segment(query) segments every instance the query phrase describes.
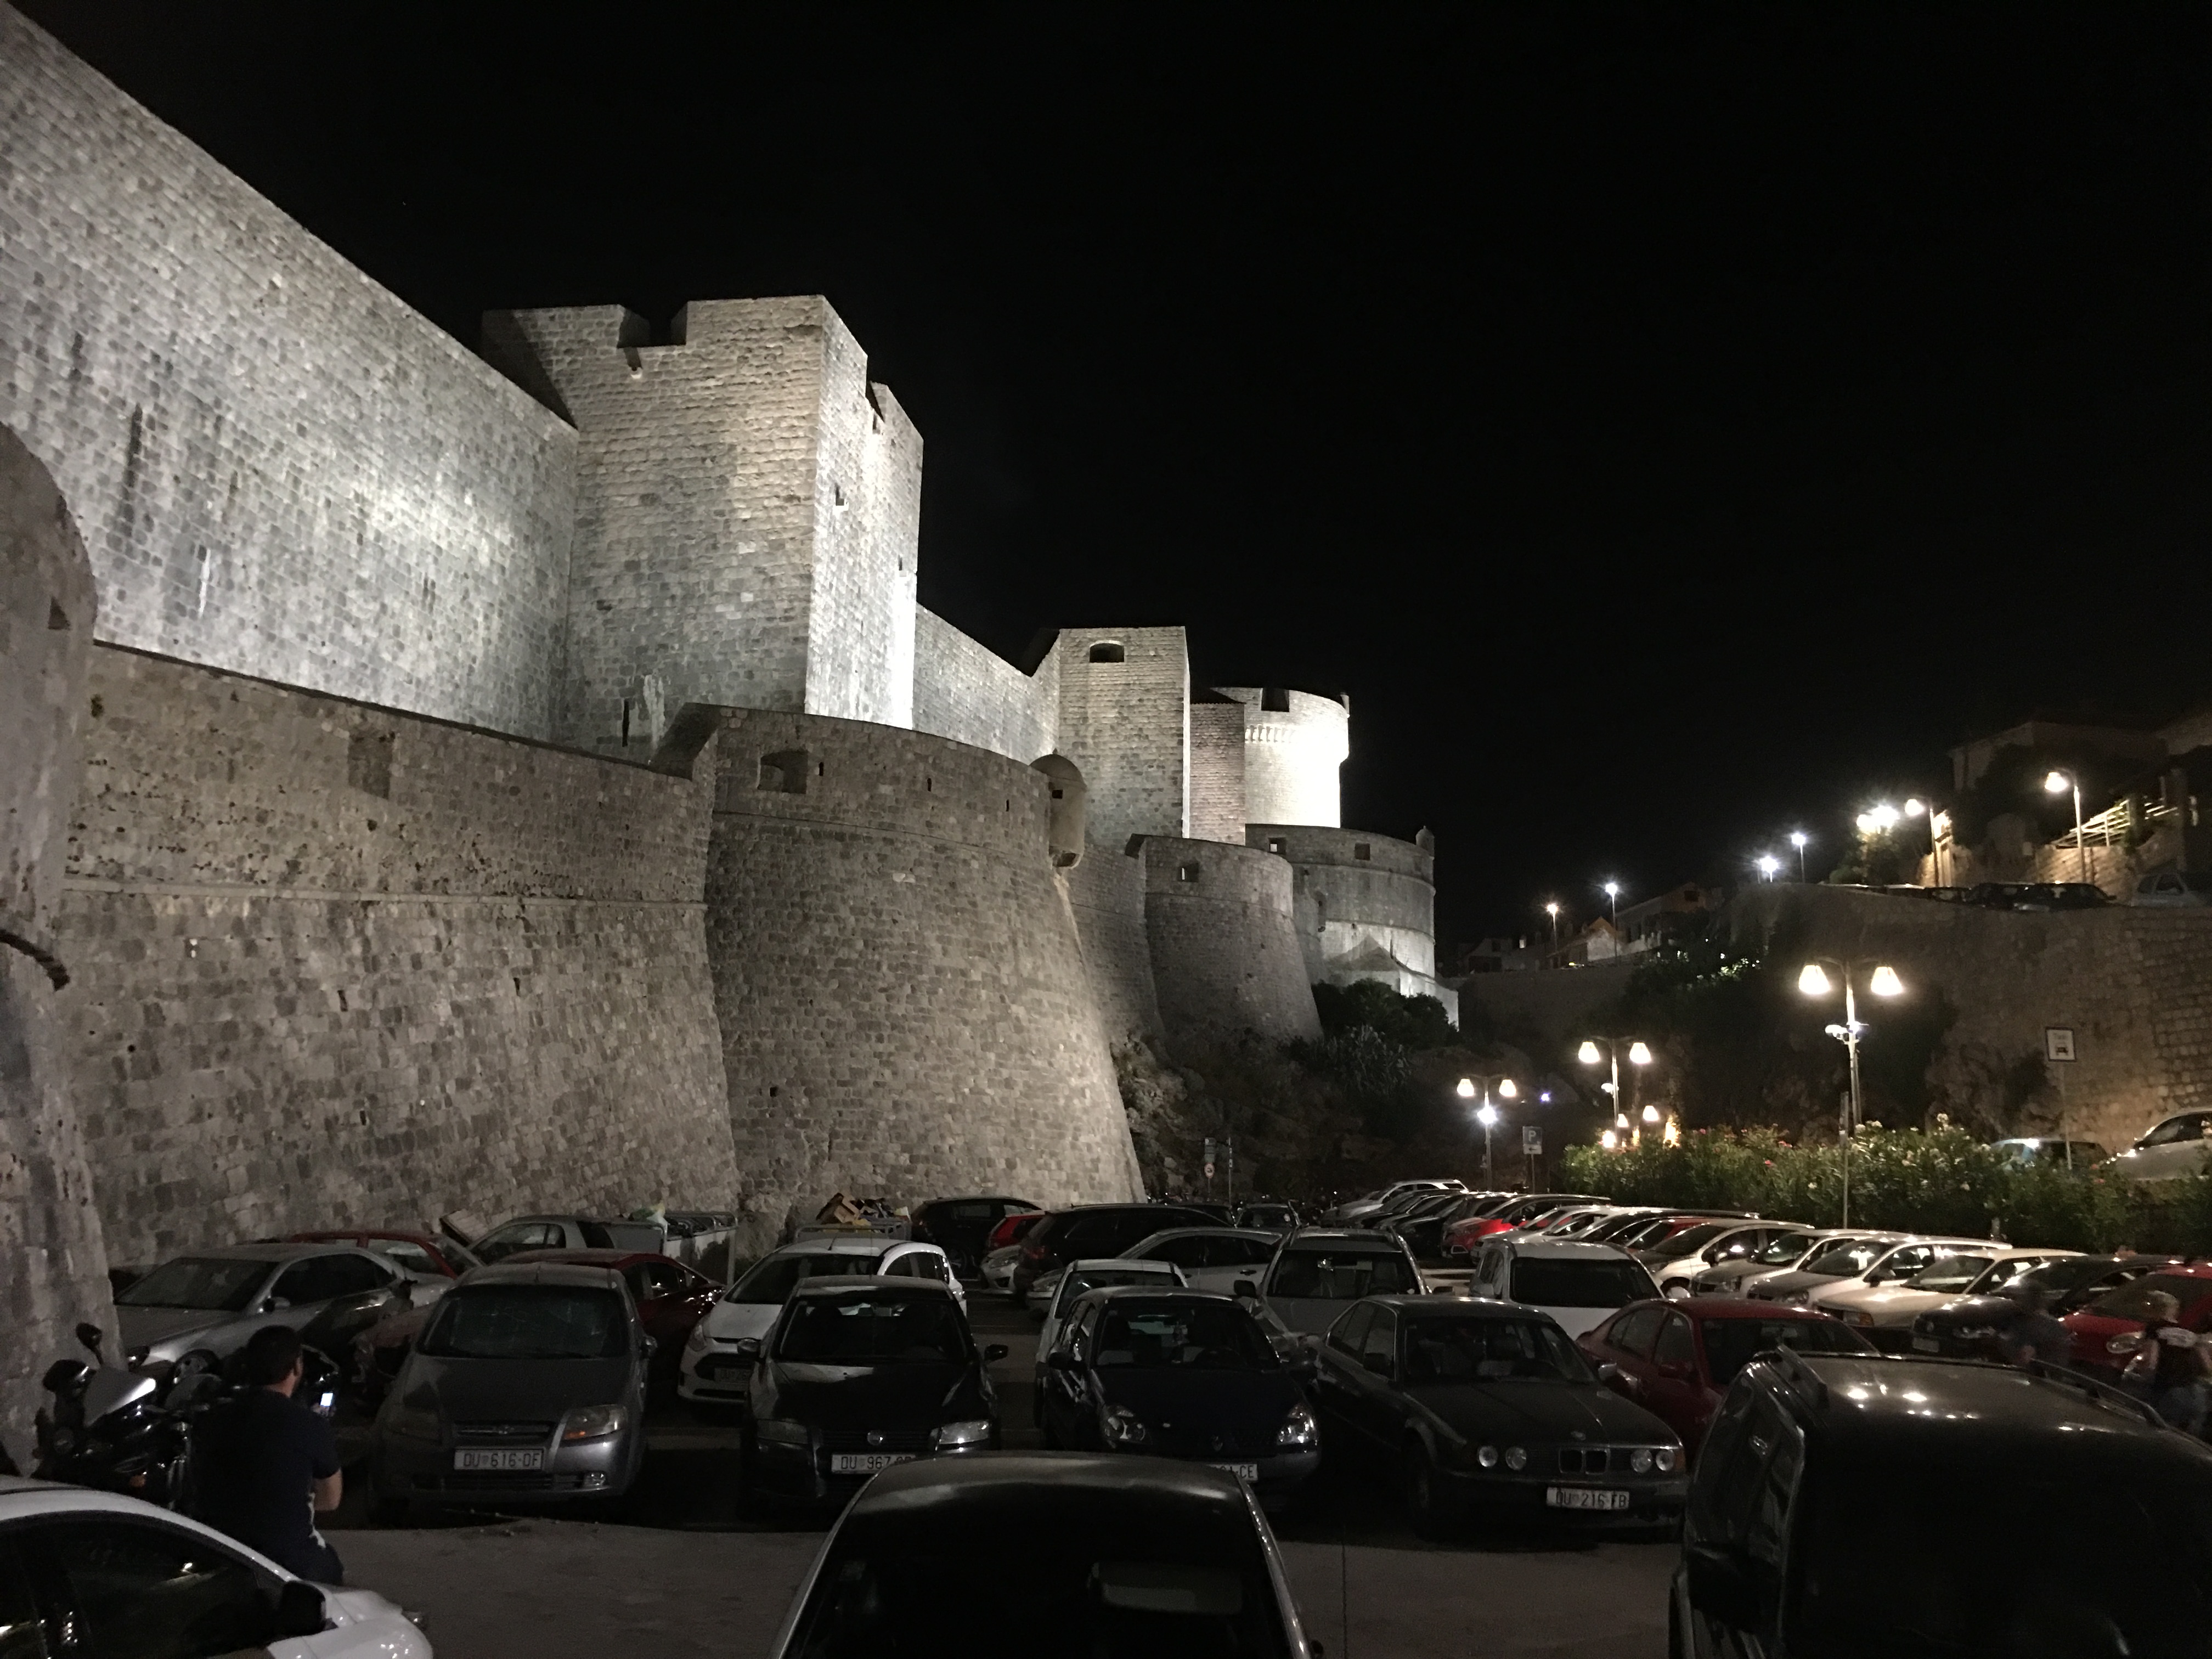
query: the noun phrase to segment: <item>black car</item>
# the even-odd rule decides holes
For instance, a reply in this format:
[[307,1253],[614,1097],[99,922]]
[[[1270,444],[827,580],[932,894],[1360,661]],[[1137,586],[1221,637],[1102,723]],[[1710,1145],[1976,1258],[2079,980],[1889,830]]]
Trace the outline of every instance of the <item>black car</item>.
[[[2014,1294],[1993,1292],[1961,1297],[1917,1316],[1910,1329],[1912,1351],[1949,1358],[1996,1358],[1994,1344],[2001,1328],[2022,1313],[2025,1304]],[[2067,1256],[2022,1274],[2017,1283],[2040,1287],[2049,1297],[2045,1310],[2056,1318],[2079,1310],[2111,1290],[2162,1267],[2178,1264],[2181,1258],[2133,1255]]]
[[776,1659],[814,1659],[819,1656],[1049,1651],[1105,1656],[1239,1655],[1261,1659],[1318,1659],[1303,1632],[1275,1540],[1248,1492],[1228,1474],[1155,1458],[1055,1453],[990,1453],[917,1463],[884,1473],[856,1498],[830,1534],[799,1591],[775,1650]]
[[999,1444],[998,1401],[984,1367],[1007,1353],[1002,1346],[977,1350],[958,1306],[943,1285],[926,1280],[848,1276],[799,1280],[767,1340],[739,1342],[738,1355],[753,1359],[741,1440],[740,1480],[745,1490],[809,1500],[842,1498],[884,1468],[922,1455],[976,1453]]
[[1312,1368],[1303,1357],[1285,1362],[1243,1298],[1213,1292],[1122,1286],[1093,1291],[1081,1298],[1042,1363],[1042,1421],[1048,1445],[1097,1451],[1137,1453],[1206,1462],[1238,1474],[1268,1508],[1285,1504],[1319,1466],[1321,1434],[1300,1381]]
[[1444,1195],[1441,1202],[1428,1206],[1424,1212],[1398,1219],[1389,1230],[1402,1239],[1418,1259],[1433,1261],[1441,1257],[1443,1251],[1442,1237],[1444,1227],[1467,1216],[1480,1213],[1485,1206],[1498,1202],[1494,1195],[1456,1194]]
[[1156,1232],[1178,1227],[1221,1225],[1218,1217],[1189,1206],[1152,1204],[1104,1204],[1077,1206],[1052,1212],[1030,1230],[1021,1243],[1022,1253],[1012,1274],[1012,1297],[1018,1306],[1024,1304],[1030,1290],[1042,1275],[1059,1271],[1073,1260],[1119,1257],[1124,1250]]
[[[1776,1659],[1923,1659],[1963,1654],[2150,1659],[2204,1656],[2212,1614],[2212,1451],[2121,1392],[2045,1365],[2027,1372],[1980,1363],[1906,1358],[1779,1353],[1758,1359],[1738,1374],[1699,1455],[1670,1602],[1670,1653],[1690,1659],[1760,1653]],[[2055,1554],[2022,1556],[2024,1530],[2063,1526],[2063,1546]]]
[[933,1243],[944,1251],[955,1273],[963,1278],[976,1277],[992,1232],[1007,1214],[1036,1212],[1041,1206],[1023,1200],[1001,1195],[932,1199],[912,1212],[909,1235],[914,1241]]
[[1316,1400],[1331,1450],[1382,1466],[1396,1478],[1418,1528],[1433,1533],[1468,1515],[1498,1520],[1650,1524],[1670,1521],[1680,1508],[1687,1484],[1680,1439],[1662,1419],[1613,1392],[1553,1320],[1534,1310],[1503,1303],[1417,1296],[1370,1297],[1353,1305],[1319,1342]]
[[1299,1213],[1296,1207],[1285,1202],[1267,1200],[1245,1202],[1237,1212],[1232,1224],[1237,1228],[1287,1233],[1301,1224]]

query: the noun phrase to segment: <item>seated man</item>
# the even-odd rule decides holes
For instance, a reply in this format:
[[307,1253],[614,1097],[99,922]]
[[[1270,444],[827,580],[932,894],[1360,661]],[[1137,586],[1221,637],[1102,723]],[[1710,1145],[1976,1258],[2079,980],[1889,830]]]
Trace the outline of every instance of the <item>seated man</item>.
[[301,1577],[331,1585],[343,1583],[343,1568],[336,1553],[314,1529],[313,1516],[337,1509],[342,1495],[342,1479],[332,1428],[322,1416],[292,1396],[302,1374],[302,1345],[295,1330],[277,1325],[260,1329],[250,1340],[243,1353],[247,1393],[211,1412],[195,1433],[193,1451],[199,1494],[199,1517]]

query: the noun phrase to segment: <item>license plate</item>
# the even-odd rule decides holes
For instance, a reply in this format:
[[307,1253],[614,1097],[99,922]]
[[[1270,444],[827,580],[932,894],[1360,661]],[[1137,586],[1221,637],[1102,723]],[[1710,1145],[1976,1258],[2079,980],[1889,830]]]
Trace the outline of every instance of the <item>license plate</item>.
[[1941,1344],[1936,1338],[1923,1336],[1914,1336],[1911,1340],[1911,1345],[1915,1350],[1936,1354],[1941,1351]]
[[542,1468],[544,1454],[542,1449],[458,1449],[454,1455],[454,1468],[460,1471],[535,1471]]
[[873,1474],[912,1459],[911,1454],[833,1454],[831,1457],[831,1473],[840,1474]]
[[1630,1493],[1624,1490],[1615,1490],[1552,1486],[1547,1488],[1547,1504],[1552,1507],[1576,1510],[1625,1511],[1629,1506]]
[[1259,1471],[1256,1462],[1213,1462],[1210,1466],[1232,1474],[1247,1483],[1256,1481]]

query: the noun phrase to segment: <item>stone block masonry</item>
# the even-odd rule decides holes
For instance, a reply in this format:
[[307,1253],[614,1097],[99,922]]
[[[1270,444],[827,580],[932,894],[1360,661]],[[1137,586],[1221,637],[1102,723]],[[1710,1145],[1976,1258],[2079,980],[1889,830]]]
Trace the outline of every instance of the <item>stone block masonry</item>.
[[1058,751],[1076,763],[1087,782],[1089,837],[1108,846],[1122,844],[1133,835],[1185,836],[1190,826],[1189,672],[1185,630],[1180,627],[1063,629],[1056,641],[1060,668]]
[[0,416],[52,471],[83,532],[97,578],[101,639],[405,709],[540,738],[547,734],[565,610],[575,439],[568,428],[4,4],[0,4]]
[[1079,863],[1061,872],[1081,945],[1085,969],[1109,1046],[1117,1049],[1140,1041],[1156,1053],[1164,1047],[1164,1033],[1152,969],[1146,927],[1145,873],[1141,849],[1135,856],[1092,842]]
[[1006,757],[919,733],[800,714],[723,709],[716,744],[720,758],[706,894],[732,1130],[753,1228],[763,1239],[837,1188],[908,1201],[957,1191],[1003,1191],[1045,1205],[1132,1197],[1139,1189],[1133,1151],[1070,908],[1048,859],[1048,780]]
[[1250,848],[1171,837],[1148,837],[1141,848],[1146,877],[1147,930],[1159,1006],[1171,1050],[1181,1058],[1252,1037],[1273,1042],[1320,1036],[1319,1020],[1291,924],[1291,870],[1283,859]]
[[104,647],[90,673],[86,770],[56,933],[79,970],[60,1001],[76,1055],[75,1090],[116,1260],[144,1263],[173,1249],[325,1224],[416,1223],[456,1207],[495,1215],[548,1206],[726,1206],[736,1190],[701,902],[713,754],[699,757],[699,781]]
[[1033,674],[1025,674],[927,610],[916,609],[914,729],[1029,763],[1054,751],[1057,739],[1060,671],[1057,644]]

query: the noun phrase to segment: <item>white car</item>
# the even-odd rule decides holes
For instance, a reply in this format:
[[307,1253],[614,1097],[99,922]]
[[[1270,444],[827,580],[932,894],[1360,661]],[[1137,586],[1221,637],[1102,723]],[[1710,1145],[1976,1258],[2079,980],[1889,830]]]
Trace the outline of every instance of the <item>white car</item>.
[[1822,1306],[1828,1297],[1853,1287],[1897,1282],[1917,1274],[1943,1253],[1993,1248],[1987,1242],[1970,1239],[1908,1236],[1876,1240],[1848,1251],[1850,1270],[1819,1279],[1807,1279],[1814,1267],[1843,1265],[1836,1260],[1848,1253],[1843,1246],[1831,1251],[1827,1257],[1817,1257],[1803,1270],[1780,1274],[1752,1288],[1752,1299],[1778,1300],[1808,1306]]
[[1043,1386],[1042,1358],[1052,1348],[1071,1309],[1090,1290],[1130,1285],[1156,1285],[1163,1288],[1182,1288],[1189,1284],[1182,1269],[1169,1261],[1121,1258],[1088,1258],[1079,1260],[1060,1275],[1050,1299],[1030,1298],[1030,1308],[1042,1319],[1035,1350],[1037,1357],[1036,1399],[1041,1413]]
[[2113,1160],[2110,1167],[2112,1173],[2129,1180],[2148,1181],[2172,1179],[2203,1174],[2207,1168],[2206,1152],[2212,1149],[2212,1113],[2200,1110],[2179,1114],[2160,1121]]
[[782,1247],[761,1259],[725,1292],[693,1329],[683,1352],[678,1381],[678,1398],[701,1404],[742,1403],[753,1361],[737,1353],[740,1341],[765,1338],[796,1285],[805,1278],[858,1274],[924,1279],[944,1285],[965,1312],[965,1296],[943,1251],[937,1246],[857,1233],[848,1237],[808,1239]]
[[1209,1228],[1176,1228],[1152,1234],[1121,1252],[1121,1260],[1171,1262],[1182,1270],[1185,1283],[1191,1288],[1230,1293],[1240,1279],[1257,1283],[1280,1241],[1280,1234],[1254,1229]]
[[2069,1250],[1944,1245],[1928,1263],[1909,1277],[1886,1276],[1872,1281],[1855,1279],[1811,1295],[1808,1304],[1849,1324],[1887,1351],[1902,1352],[1909,1342],[1912,1321],[1919,1314],[1962,1297],[1986,1294],[1998,1290],[2019,1275],[2057,1260],[2081,1254]]
[[1011,1298],[1013,1293],[1013,1270],[1023,1252],[1018,1243],[1003,1247],[985,1255],[980,1265],[980,1276],[986,1289]]
[[1692,1296],[1741,1296],[1751,1283],[1793,1270],[1840,1242],[1862,1236],[1845,1230],[1818,1230],[1804,1228],[1782,1231],[1755,1250],[1703,1267],[1692,1276],[1690,1287]]
[[1528,1306],[1550,1316],[1571,1338],[1578,1337],[1598,1326],[1616,1310],[1632,1302],[1658,1297],[1659,1291],[1648,1270],[1626,1252],[1609,1245],[1514,1237],[1485,1241],[1472,1273],[1468,1294]]
[[131,1498],[87,1489],[0,1476],[0,1650],[9,1655],[263,1654],[269,1659],[431,1659],[428,1638],[400,1608],[372,1590],[324,1587],[295,1577],[259,1554],[204,1525]]
[[1427,1288],[1405,1243],[1394,1236],[1373,1231],[1314,1228],[1298,1230],[1282,1242],[1259,1287],[1260,1297],[1271,1319],[1270,1330],[1323,1335],[1352,1303],[1370,1295],[1423,1294]]
[[[1659,1285],[1662,1294],[1672,1299],[1684,1299],[1693,1294],[1697,1276],[1705,1269],[1747,1259],[1778,1237],[1801,1234],[1804,1230],[1789,1223],[1750,1222],[1725,1227],[1691,1249],[1670,1254],[1666,1244],[1652,1253],[1638,1253]],[[1690,1229],[1682,1237],[1700,1233],[1703,1229]]]

